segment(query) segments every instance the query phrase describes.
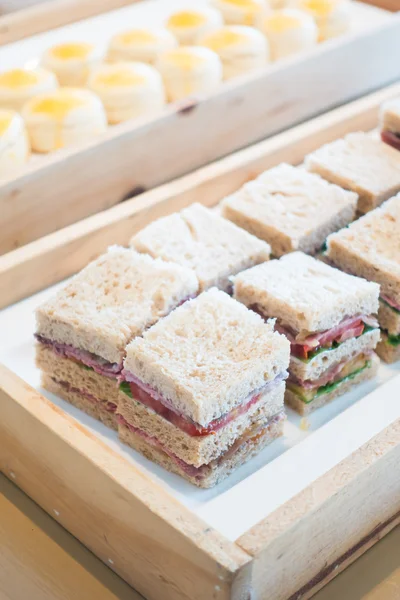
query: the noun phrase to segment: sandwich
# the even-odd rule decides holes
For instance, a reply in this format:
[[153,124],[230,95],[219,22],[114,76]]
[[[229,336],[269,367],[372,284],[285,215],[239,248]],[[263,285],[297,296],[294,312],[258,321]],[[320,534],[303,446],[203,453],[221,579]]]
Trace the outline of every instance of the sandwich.
[[284,334],[291,343],[290,365],[285,398],[286,402],[298,412],[304,415],[329,402],[355,385],[374,376],[380,363],[374,351],[380,337],[378,322],[373,315],[378,312],[379,285],[375,284],[342,272],[312,257],[299,252],[295,252],[273,261],[259,265],[240,274],[234,278],[234,297],[266,319],[275,318],[277,331]]
[[268,260],[270,255],[270,245],[258,239],[212,211],[196,203],[178,213],[157,220],[143,229],[131,239],[130,244],[136,251],[144,253],[183,265],[195,271],[202,291],[214,286],[229,292],[231,288],[230,276],[261,262]]
[[326,254],[329,261],[345,271],[363,277],[380,285],[380,296],[378,317],[381,330],[381,341],[378,345],[377,352],[382,359],[389,363],[400,360],[400,194],[386,202],[380,207],[351,224],[349,228],[341,231],[328,237]]
[[132,339],[180,304],[197,293],[198,283],[195,274],[188,269],[138,254],[131,250],[112,246],[108,252],[90,264],[74,277],[52,298],[38,308],[36,314],[36,363],[42,374],[42,386],[111,427],[117,428],[116,413],[118,397],[118,378],[122,370],[126,346]]
[[283,404],[286,372],[289,362],[289,344],[285,337],[276,332],[256,314],[221,291],[213,288],[181,306],[131,342],[126,349],[118,406],[119,438],[151,460],[200,487],[211,487],[223,479],[282,433],[285,416]]
[[388,145],[366,133],[359,132],[350,134],[344,138],[325,145],[306,157],[305,164],[309,171],[319,174],[327,180],[349,190],[356,192],[359,196],[357,208],[359,213],[367,213],[400,191],[400,154]]
[[221,204],[222,215],[244,229],[270,244],[272,253],[276,257],[298,250],[311,254],[319,252],[328,235],[350,223],[355,217],[358,197],[356,193],[344,190],[338,186],[327,182],[319,176],[299,168],[284,163],[265,172],[254,181],[247,183],[237,192],[224,199]]
[[388,144],[394,148],[400,151],[400,97],[383,104],[380,111],[380,121],[381,137],[382,141]]

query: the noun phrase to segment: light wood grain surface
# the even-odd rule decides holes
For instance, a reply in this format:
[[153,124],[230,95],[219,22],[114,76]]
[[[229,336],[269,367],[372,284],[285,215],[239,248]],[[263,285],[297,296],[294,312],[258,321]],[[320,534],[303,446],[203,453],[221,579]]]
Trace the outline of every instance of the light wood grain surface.
[[[0,474],[0,600],[98,600],[142,600],[141,596],[126,584],[10,482]],[[316,595],[314,600],[392,600],[400,600],[400,528],[399,526]]]

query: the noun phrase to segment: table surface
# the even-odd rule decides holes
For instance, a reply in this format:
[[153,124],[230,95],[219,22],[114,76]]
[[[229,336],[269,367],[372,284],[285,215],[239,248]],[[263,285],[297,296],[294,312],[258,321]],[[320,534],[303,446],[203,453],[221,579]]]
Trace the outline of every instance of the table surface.
[[[143,600],[141,596],[124,582],[15,486],[0,474],[0,600]],[[366,553],[316,595],[314,600],[394,600],[400,600],[400,526]]]

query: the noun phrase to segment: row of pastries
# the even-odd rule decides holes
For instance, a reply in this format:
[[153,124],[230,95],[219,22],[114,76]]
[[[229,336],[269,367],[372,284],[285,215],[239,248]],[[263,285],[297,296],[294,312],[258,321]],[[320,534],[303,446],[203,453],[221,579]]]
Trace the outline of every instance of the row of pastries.
[[349,26],[349,9],[351,0],[274,0],[274,6],[267,4],[267,0],[213,0],[212,4],[173,12],[162,26],[130,29],[114,35],[105,50],[84,41],[63,42],[47,49],[40,59],[40,66],[32,69],[18,68],[0,73],[0,139],[0,176],[7,175],[11,169],[27,161],[31,151],[45,153],[89,140],[106,130],[108,124],[115,124],[145,115],[154,114],[168,102],[175,102],[189,96],[213,91],[221,82],[264,67],[267,63],[309,49],[320,41],[345,32]]

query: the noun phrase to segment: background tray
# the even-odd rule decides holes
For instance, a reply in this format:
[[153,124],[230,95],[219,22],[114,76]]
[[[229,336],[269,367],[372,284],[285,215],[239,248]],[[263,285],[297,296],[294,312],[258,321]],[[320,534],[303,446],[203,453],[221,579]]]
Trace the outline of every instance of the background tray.
[[[4,233],[0,239],[0,254],[4,253],[113,205],[128,197],[177,177],[231,152],[344,102],[400,78],[400,62],[386,57],[400,55],[400,16],[359,3],[354,3],[354,33],[321,44],[314,51],[284,60],[259,72],[224,84],[212,95],[171,105],[154,118],[129,122],[110,128],[106,134],[91,144],[34,158],[17,176],[0,183],[0,228]],[[0,48],[0,64],[9,66],[36,60],[44,48],[62,39],[81,39],[106,42],[113,32],[126,28],[126,23],[148,23],[154,21],[154,14],[161,21],[172,9],[190,4],[190,0],[149,0]],[[207,0],[196,0],[204,5]]]
[[[381,366],[377,380],[365,384],[303,420],[290,411],[284,436],[214,490],[198,490],[176,476],[167,473],[117,441],[116,434],[52,395],[50,403],[38,388],[38,373],[33,364],[33,308],[54,290],[46,290],[0,313],[0,359],[4,364],[0,369],[0,467],[7,475],[112,568],[150,599],[239,600],[270,597],[278,600],[308,597],[400,521],[400,406],[398,400],[400,366]],[[122,232],[137,229],[156,217],[199,199],[210,205],[223,196],[228,185],[236,187],[250,165],[254,174],[280,161],[299,162],[312,149],[353,129],[368,129],[376,124],[377,105],[391,94],[386,90],[300,127],[222,161],[168,187],[180,186],[181,196],[167,197],[162,189],[152,191],[152,211],[135,209],[135,221],[126,221],[117,207],[119,222],[125,229],[113,228],[113,242],[126,242]],[[105,244],[109,231],[99,228],[97,234]],[[61,246],[66,232],[57,232]]]

